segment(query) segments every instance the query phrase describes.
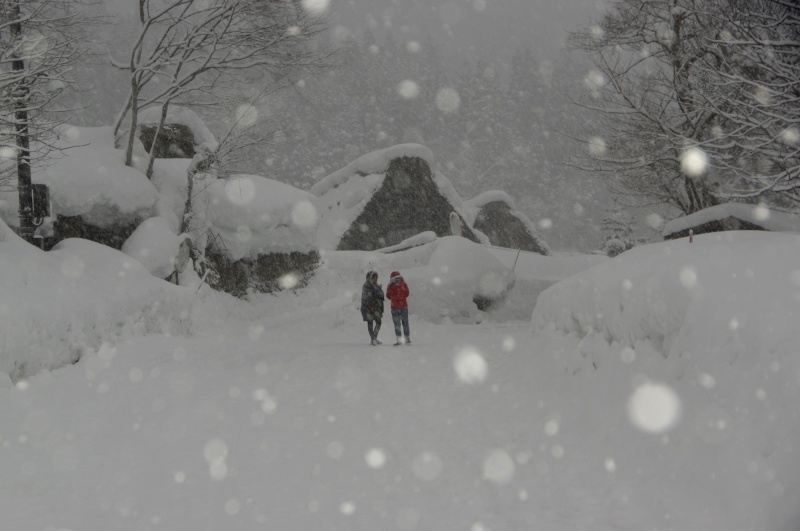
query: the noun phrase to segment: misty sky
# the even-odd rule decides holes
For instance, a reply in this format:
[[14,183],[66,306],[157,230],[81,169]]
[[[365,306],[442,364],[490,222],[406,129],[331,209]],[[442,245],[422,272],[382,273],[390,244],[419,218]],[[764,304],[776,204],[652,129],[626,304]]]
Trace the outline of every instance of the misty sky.
[[593,0],[330,0],[330,12],[334,26],[338,26],[340,32],[348,30],[359,36],[369,27],[379,36],[389,28],[399,39],[422,40],[427,33],[437,38],[447,58],[455,60],[468,56],[475,56],[492,61],[505,61],[513,47],[533,45],[540,59],[547,59],[564,44],[566,33],[598,16],[603,8],[603,1]]

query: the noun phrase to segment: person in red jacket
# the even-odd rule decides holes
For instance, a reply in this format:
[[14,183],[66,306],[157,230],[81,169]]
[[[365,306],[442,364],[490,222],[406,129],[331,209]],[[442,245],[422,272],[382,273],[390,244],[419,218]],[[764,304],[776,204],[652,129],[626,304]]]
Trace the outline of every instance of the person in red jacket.
[[[391,313],[396,335],[397,341],[394,345],[411,344],[408,316],[408,308],[407,299],[409,296],[409,289],[402,276],[398,271],[391,272],[389,285],[386,292],[386,298],[391,300]],[[401,335],[401,324],[403,333]]]

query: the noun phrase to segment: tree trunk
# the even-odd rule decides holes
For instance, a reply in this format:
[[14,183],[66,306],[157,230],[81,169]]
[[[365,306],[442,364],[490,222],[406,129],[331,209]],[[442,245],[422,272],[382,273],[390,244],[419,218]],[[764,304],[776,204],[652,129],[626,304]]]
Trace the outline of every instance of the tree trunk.
[[[31,167],[29,118],[27,109],[31,91],[27,79],[23,78],[13,94],[15,118],[15,136],[17,151],[16,160],[19,200],[20,237],[33,244],[33,238],[36,227],[33,222],[33,207],[31,183]],[[22,38],[22,30],[20,4],[20,0],[13,0],[10,4],[11,19],[10,32],[13,41],[20,42]],[[24,61],[15,52],[12,56],[12,72],[25,72]]]
[[146,175],[148,179],[152,179],[156,145],[158,140],[159,135],[162,130],[166,120],[168,112],[169,103],[168,101],[162,105],[161,115],[159,124],[155,131],[149,151],[148,166],[147,165]]
[[132,166],[133,148],[136,136],[136,131],[138,127],[138,98],[139,90],[137,76],[134,74],[131,78],[131,93],[130,98],[131,106],[130,110],[131,114],[131,119],[125,157],[125,166]]

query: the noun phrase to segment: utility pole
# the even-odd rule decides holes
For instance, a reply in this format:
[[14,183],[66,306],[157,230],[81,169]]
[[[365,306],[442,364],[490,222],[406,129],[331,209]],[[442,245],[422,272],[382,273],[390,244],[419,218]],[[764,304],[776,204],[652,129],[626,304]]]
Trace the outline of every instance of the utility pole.
[[[24,60],[20,57],[17,51],[13,51],[11,56],[12,62],[12,71],[15,76],[19,76],[19,81],[13,93],[15,120],[16,158],[19,200],[20,236],[30,243],[34,243],[34,234],[36,227],[33,221],[33,203],[31,183],[30,134],[29,126],[28,105],[30,93],[30,87],[24,74],[25,70]],[[20,47],[22,40],[22,30],[20,0],[10,0],[10,11],[11,19],[9,28],[13,47]]]

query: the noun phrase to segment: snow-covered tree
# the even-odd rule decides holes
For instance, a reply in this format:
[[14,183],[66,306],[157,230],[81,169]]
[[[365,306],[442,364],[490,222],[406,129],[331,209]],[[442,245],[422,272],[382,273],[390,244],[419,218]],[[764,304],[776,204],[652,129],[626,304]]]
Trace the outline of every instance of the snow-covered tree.
[[[116,61],[115,65],[130,73],[130,94],[115,125],[115,133],[129,114],[126,153],[126,165],[132,162],[139,110],[155,104],[162,106],[162,117],[166,118],[170,103],[214,105],[239,81],[252,88],[254,83],[261,87],[260,94],[265,94],[288,83],[306,69],[317,66],[323,54],[310,44],[325,25],[325,19],[316,12],[307,10],[301,1],[218,0],[139,0],[140,32],[125,61]],[[154,138],[154,143],[164,123],[163,119]],[[152,154],[147,175],[152,171]]]
[[571,44],[589,55],[595,67],[583,79],[587,95],[577,102],[581,108],[594,112],[594,120],[587,120],[580,136],[586,149],[571,161],[580,168],[606,176],[616,192],[627,199],[629,204],[665,203],[687,214],[735,197],[746,197],[774,192],[791,194],[797,175],[797,144],[791,145],[796,132],[798,67],[797,8],[782,0],[745,1],[733,0],[625,0],[614,3],[600,21],[571,35]]
[[32,168],[45,162],[52,149],[52,142],[64,117],[55,112],[53,102],[70,82],[68,74],[80,54],[80,29],[88,20],[73,9],[79,3],[51,0],[8,0],[0,4],[0,186],[17,186],[19,191],[20,235],[32,243],[36,224],[33,215],[31,184]]
[[727,198],[746,200],[757,198],[786,206],[800,201],[800,5],[784,0],[729,0],[715,17],[718,32],[711,43],[716,50],[711,60],[698,64],[708,82],[706,102],[709,108],[708,115],[713,124],[712,137],[702,147],[708,151],[717,172],[729,182],[721,191]]

